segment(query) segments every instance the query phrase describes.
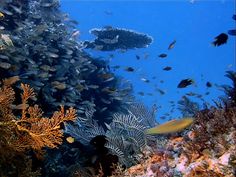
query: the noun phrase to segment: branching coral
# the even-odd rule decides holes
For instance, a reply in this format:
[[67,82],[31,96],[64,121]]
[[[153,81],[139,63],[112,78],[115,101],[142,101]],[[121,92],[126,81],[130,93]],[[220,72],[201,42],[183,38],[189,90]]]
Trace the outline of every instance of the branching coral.
[[[76,111],[72,108],[65,111],[62,105],[60,111],[55,112],[51,118],[42,117],[43,113],[41,109],[36,105],[29,107],[28,100],[35,97],[34,90],[28,86],[30,85],[22,84],[20,85],[23,90],[21,97],[22,103],[18,105],[13,105],[15,98],[15,93],[11,85],[19,79],[18,77],[14,77],[7,79],[3,80],[2,86],[0,89],[0,150],[0,168],[5,167],[7,163],[10,163],[19,155],[27,159],[23,154],[26,153],[31,149],[41,154],[43,147],[55,148],[62,143],[63,132],[61,129],[61,123],[74,120],[76,117]],[[21,110],[21,116],[19,117],[14,114],[15,110],[19,110],[17,109]],[[11,166],[12,164],[8,164]]]

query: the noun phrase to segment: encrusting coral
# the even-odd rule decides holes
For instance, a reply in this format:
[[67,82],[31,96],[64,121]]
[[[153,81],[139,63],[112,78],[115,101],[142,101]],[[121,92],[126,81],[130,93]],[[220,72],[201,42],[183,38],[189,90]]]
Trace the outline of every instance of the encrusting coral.
[[[56,111],[51,118],[42,117],[43,113],[41,109],[36,105],[32,106],[28,105],[29,99],[35,99],[35,95],[33,89],[29,85],[25,84],[21,84],[21,88],[24,90],[21,96],[22,103],[17,105],[13,104],[15,100],[15,92],[13,88],[12,89],[12,84],[19,80],[19,77],[16,76],[3,80],[2,85],[0,89],[0,135],[0,167],[1,169],[0,176],[33,176],[33,173],[30,173],[30,167],[23,163],[33,164],[29,158],[30,151],[36,152],[37,155],[42,155],[44,147],[53,148],[57,147],[58,145],[62,143],[63,132],[62,129],[61,124],[66,121],[71,121],[75,120],[76,116],[76,111],[72,108],[65,110],[62,105],[60,111]],[[17,111],[21,111],[21,116],[16,116]],[[11,174],[7,173],[11,170]]]

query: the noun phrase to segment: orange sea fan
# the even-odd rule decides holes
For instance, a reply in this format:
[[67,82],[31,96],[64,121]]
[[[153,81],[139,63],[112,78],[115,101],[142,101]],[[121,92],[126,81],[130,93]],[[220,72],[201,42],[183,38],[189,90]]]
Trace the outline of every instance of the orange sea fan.
[[[62,143],[62,139],[63,133],[60,126],[62,122],[68,121],[75,120],[76,116],[76,112],[72,107],[65,111],[62,105],[60,111],[55,112],[51,118],[42,117],[43,113],[41,109],[37,105],[31,106],[21,106],[22,112],[21,116],[19,118],[13,114],[12,105],[14,99],[15,93],[11,86],[17,79],[12,79],[4,80],[1,88],[0,89],[0,131],[2,135],[0,139],[0,147],[8,147],[17,151],[19,151],[32,148],[32,149],[39,150],[44,147],[54,148],[58,146],[57,145]],[[30,86],[25,84],[21,84],[21,88],[23,89],[23,93],[21,94],[22,104],[20,105],[28,105],[28,99],[36,97],[33,90]]]

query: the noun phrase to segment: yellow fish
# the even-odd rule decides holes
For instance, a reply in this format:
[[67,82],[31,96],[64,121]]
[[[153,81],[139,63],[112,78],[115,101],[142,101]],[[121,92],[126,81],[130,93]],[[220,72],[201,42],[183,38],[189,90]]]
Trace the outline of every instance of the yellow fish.
[[72,143],[76,140],[74,138],[70,136],[71,137],[67,137],[66,139],[68,143]]
[[172,120],[165,123],[149,129],[147,129],[145,133],[148,134],[153,134],[151,135],[160,134],[173,133],[178,132],[186,128],[191,125],[194,120],[193,118],[182,118],[184,119]]
[[0,13],[0,19],[3,19],[5,17],[3,13],[1,11]]

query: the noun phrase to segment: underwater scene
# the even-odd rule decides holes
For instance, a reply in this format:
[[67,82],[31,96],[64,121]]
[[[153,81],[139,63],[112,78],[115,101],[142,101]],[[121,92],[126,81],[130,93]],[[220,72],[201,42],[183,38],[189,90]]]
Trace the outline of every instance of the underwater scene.
[[235,0],[36,0],[0,0],[0,177],[236,177],[236,4]]

